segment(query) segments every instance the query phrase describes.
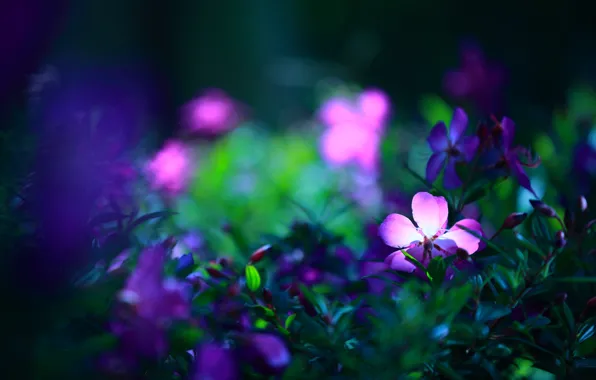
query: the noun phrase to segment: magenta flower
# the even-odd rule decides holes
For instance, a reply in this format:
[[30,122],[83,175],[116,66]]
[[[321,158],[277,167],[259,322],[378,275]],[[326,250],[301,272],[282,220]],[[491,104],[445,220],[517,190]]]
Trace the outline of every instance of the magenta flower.
[[124,288],[119,295],[121,300],[134,306],[137,316],[155,322],[161,322],[165,320],[187,318],[190,314],[190,304],[186,286],[174,279],[165,278],[163,273],[167,252],[165,246],[159,245],[147,248],[141,253],[136,267],[128,279]]
[[427,264],[433,256],[438,256],[444,257],[455,254],[457,249],[463,249],[472,255],[479,249],[480,238],[459,227],[459,225],[482,234],[481,226],[477,221],[470,219],[464,219],[460,221],[450,230],[446,229],[448,217],[448,206],[446,200],[442,197],[437,197],[425,192],[419,192],[412,198],[412,208],[413,218],[418,228],[406,217],[400,214],[390,214],[380,226],[379,234],[386,244],[399,250],[389,255],[385,261],[392,269],[410,272],[415,271],[415,266],[407,260],[401,250],[403,249],[423,264]]
[[319,113],[319,117],[328,128],[321,138],[321,149],[324,159],[333,165],[340,166],[355,164],[366,172],[376,172],[382,131],[389,113],[389,101],[386,95],[379,90],[366,90],[359,96],[355,102],[349,99],[341,98],[333,98],[324,104]]
[[427,140],[433,153],[427,164],[426,171],[426,179],[432,183],[437,177],[442,169],[445,167],[445,171],[443,180],[445,189],[455,189],[461,185],[461,181],[458,176],[456,170],[456,163],[463,161],[467,162],[471,160],[476,152],[479,144],[479,139],[475,136],[464,137],[464,133],[466,129],[468,121],[467,115],[461,108],[457,108],[454,112],[450,127],[448,132],[444,122],[439,122],[433,127]]
[[467,45],[462,48],[461,55],[461,65],[459,69],[452,70],[445,74],[443,82],[444,87],[447,93],[454,98],[464,100],[468,100],[474,102],[478,108],[484,112],[492,112],[497,105],[505,77],[504,71],[501,66],[488,62],[483,53],[477,46]]
[[206,91],[200,96],[192,100],[182,108],[183,125],[190,131],[210,135],[218,135],[227,131],[235,127],[240,121],[239,105],[224,92],[218,89],[211,89]]
[[184,190],[192,174],[191,154],[188,148],[182,143],[178,141],[172,140],[167,142],[164,146],[147,165],[147,169],[153,188],[160,189],[172,194],[176,194]]

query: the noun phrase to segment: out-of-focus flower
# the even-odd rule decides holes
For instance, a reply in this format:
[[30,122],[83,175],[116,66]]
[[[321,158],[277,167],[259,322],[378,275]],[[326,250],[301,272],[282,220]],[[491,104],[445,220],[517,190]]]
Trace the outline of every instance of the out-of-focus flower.
[[596,177],[596,149],[588,143],[580,143],[575,147],[573,159],[573,172],[577,174],[576,177],[578,180],[582,191],[589,192],[590,189]]
[[178,241],[172,250],[172,258],[179,258],[186,254],[191,253],[196,253],[203,245],[204,240],[201,234],[195,231],[196,232],[190,232],[184,235],[180,241]]
[[456,163],[463,161],[469,162],[475,154],[479,144],[479,140],[477,136],[464,137],[464,133],[466,129],[468,121],[467,115],[461,108],[457,108],[454,112],[448,133],[445,123],[441,121],[433,127],[427,140],[433,153],[427,164],[426,171],[426,177],[428,181],[433,182],[437,177],[442,169],[446,166],[443,183],[446,189],[455,189],[461,185],[461,181],[458,176],[456,170]]
[[361,169],[368,172],[376,172],[378,165],[378,157],[381,137],[389,112],[390,105],[387,96],[379,90],[370,89],[363,91],[355,101],[344,98],[334,98],[324,103],[319,112],[319,118],[328,128],[321,138],[321,151],[324,159],[333,165],[342,166],[350,164],[355,164]]
[[442,197],[437,197],[425,192],[419,192],[412,198],[412,208],[413,216],[418,228],[405,216],[398,214],[390,214],[382,224],[379,232],[386,244],[399,249],[386,258],[386,263],[393,269],[411,272],[415,271],[415,266],[407,260],[401,250],[403,249],[423,264],[428,263],[433,256],[447,256],[455,254],[458,248],[463,249],[472,255],[479,249],[480,238],[458,226],[464,227],[482,234],[481,226],[477,221],[470,219],[464,219],[460,221],[450,230],[446,229],[448,214],[448,206],[446,200]]
[[462,46],[461,55],[461,65],[458,69],[452,70],[446,73],[443,80],[443,85],[446,92],[452,97],[457,99],[471,101],[483,112],[489,113],[494,111],[499,106],[498,101],[505,78],[505,74],[502,67],[486,60],[482,51],[476,46],[470,45]]
[[215,343],[201,345],[196,351],[195,364],[192,380],[233,380],[240,379],[240,373],[233,352],[229,349]]
[[182,121],[183,125],[188,131],[211,136],[221,134],[237,126],[241,119],[240,106],[222,90],[216,89],[211,89],[206,91],[201,95],[184,105],[182,109]]
[[240,339],[242,347],[243,358],[252,365],[256,372],[266,375],[277,375],[283,372],[290,363],[291,359],[291,355],[284,341],[276,335],[263,333],[251,333]]
[[188,147],[176,140],[169,140],[147,165],[147,171],[149,175],[152,186],[157,189],[163,190],[170,194],[176,194],[183,191],[192,175],[193,168],[191,154]]

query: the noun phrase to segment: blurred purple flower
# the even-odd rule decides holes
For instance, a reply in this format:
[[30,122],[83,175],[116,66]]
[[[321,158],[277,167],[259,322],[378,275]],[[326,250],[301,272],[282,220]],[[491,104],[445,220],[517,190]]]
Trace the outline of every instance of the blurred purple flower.
[[208,343],[200,346],[196,351],[194,370],[192,380],[236,380],[241,378],[239,370],[233,352],[229,349],[215,343]]
[[182,142],[175,140],[169,140],[163,147],[148,163],[146,167],[153,188],[162,190],[169,194],[177,194],[184,191],[193,173],[193,164],[190,150]]
[[466,129],[468,121],[467,115],[461,108],[457,108],[454,112],[452,120],[450,124],[449,133],[444,122],[439,122],[433,127],[427,140],[430,147],[433,153],[427,164],[426,171],[426,178],[430,183],[434,182],[443,168],[446,167],[443,181],[445,189],[454,189],[460,186],[462,182],[459,178],[456,171],[456,163],[464,161],[469,162],[474,156],[479,144],[479,140],[477,136],[464,137],[464,133]]
[[[400,279],[395,275],[386,271],[391,268],[384,261],[386,257],[396,250],[385,244],[379,235],[379,226],[375,224],[370,224],[366,226],[366,234],[368,242],[368,246],[359,262],[359,273],[361,277],[377,275],[391,281],[397,281]],[[381,293],[387,288],[387,282],[382,279],[369,277],[365,279],[368,283],[370,292],[377,294]]]
[[212,136],[221,134],[228,131],[236,126],[241,121],[240,106],[224,92],[218,89],[211,89],[206,91],[200,96],[192,100],[182,107],[182,121],[183,125],[188,131]]
[[432,257],[439,256],[445,257],[456,253],[457,249],[463,249],[469,254],[475,253],[479,248],[480,239],[458,226],[462,226],[482,234],[481,226],[477,221],[470,219],[460,220],[455,226],[448,230],[446,228],[448,216],[448,206],[446,200],[442,197],[437,197],[425,192],[419,192],[412,198],[412,213],[418,227],[414,226],[408,218],[399,214],[392,214],[387,217],[380,227],[380,235],[388,245],[399,249],[387,257],[385,262],[393,269],[408,272],[412,272],[417,268],[406,259],[401,250],[404,250],[423,264],[427,264]]
[[580,143],[575,147],[573,161],[573,170],[576,174],[581,187],[585,193],[589,193],[591,183],[596,176],[596,149],[587,143]]
[[291,362],[291,355],[286,344],[281,338],[276,335],[264,333],[251,333],[240,339],[242,349],[242,359],[251,364],[254,369],[261,374],[271,376],[281,374]]
[[321,138],[321,151],[324,159],[333,165],[342,166],[350,164],[355,164],[365,172],[377,172],[380,143],[380,139],[388,117],[390,105],[387,96],[379,90],[370,89],[362,92],[355,102],[349,99],[339,97],[331,99],[324,104],[319,111],[319,118],[328,128]]
[[499,105],[498,103],[505,78],[505,73],[503,67],[486,61],[483,53],[480,48],[474,45],[467,44],[461,48],[461,64],[460,68],[447,72],[444,77],[443,82],[444,89],[451,97],[462,100],[472,101],[480,111],[487,113],[494,112]]

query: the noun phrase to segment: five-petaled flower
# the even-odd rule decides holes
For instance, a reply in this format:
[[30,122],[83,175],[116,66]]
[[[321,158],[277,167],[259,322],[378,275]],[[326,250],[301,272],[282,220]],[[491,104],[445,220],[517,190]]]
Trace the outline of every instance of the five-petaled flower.
[[[412,198],[412,208],[413,218],[418,228],[406,217],[400,214],[390,214],[381,225],[379,233],[387,245],[397,248],[399,249],[387,257],[385,261],[392,269],[410,272],[415,271],[415,265],[408,261],[402,251],[404,250],[423,264],[428,264],[431,258],[437,256],[445,257],[455,254],[458,248],[465,250],[469,254],[475,253],[479,248],[482,231],[480,224],[476,221],[471,219],[464,219],[460,221],[451,229],[446,229],[448,214],[448,205],[444,197],[437,197],[425,192],[419,192]],[[461,226],[477,233],[477,235],[465,230]]]
[[444,122],[439,122],[433,127],[427,140],[433,153],[427,164],[426,171],[426,177],[428,181],[433,182],[437,177],[442,169],[446,166],[443,180],[445,189],[455,189],[461,185],[461,181],[458,176],[456,170],[456,163],[463,161],[467,162],[471,160],[476,152],[479,144],[479,139],[475,136],[464,137],[464,133],[468,122],[468,118],[466,114],[461,108],[457,108],[454,112],[450,127],[448,132]]
[[324,159],[333,165],[342,166],[349,164],[355,164],[366,172],[376,172],[377,166],[381,135],[389,112],[389,101],[386,95],[379,90],[367,90],[362,92],[355,102],[349,99],[341,98],[333,98],[324,104],[319,113],[320,120],[328,127],[321,139],[321,151]]

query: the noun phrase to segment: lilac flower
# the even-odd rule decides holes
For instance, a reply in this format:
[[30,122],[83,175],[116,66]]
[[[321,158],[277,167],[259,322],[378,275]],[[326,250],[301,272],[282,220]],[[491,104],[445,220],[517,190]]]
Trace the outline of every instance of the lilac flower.
[[458,248],[463,249],[469,254],[475,253],[479,248],[480,238],[459,227],[463,226],[481,234],[481,227],[477,221],[470,219],[461,220],[450,230],[446,229],[448,214],[448,206],[446,200],[442,197],[437,197],[425,192],[419,192],[412,198],[412,208],[413,218],[417,224],[418,228],[405,216],[398,214],[390,214],[381,225],[379,232],[386,244],[399,249],[387,257],[385,262],[393,269],[402,271],[413,272],[416,267],[406,259],[401,250],[405,250],[412,256],[425,265],[434,256],[447,256],[455,254]]
[[447,189],[455,189],[461,185],[461,181],[458,176],[456,170],[456,163],[462,161],[469,162],[473,157],[478,147],[479,143],[478,137],[474,136],[468,137],[464,137],[464,133],[468,122],[468,118],[465,112],[461,108],[457,108],[454,112],[448,133],[444,122],[439,122],[433,127],[427,140],[433,153],[427,164],[426,171],[426,177],[429,182],[434,182],[441,170],[445,167],[444,180],[444,187]]
[[200,96],[192,100],[182,108],[183,125],[190,131],[208,135],[218,135],[227,131],[235,127],[240,121],[239,105],[224,92],[218,89],[211,89],[206,91]]
[[472,101],[483,112],[494,112],[496,107],[498,107],[498,101],[505,78],[505,74],[502,67],[486,61],[483,53],[477,46],[471,45],[467,45],[462,48],[461,55],[461,64],[460,68],[450,71],[444,75],[443,85],[447,93],[454,98],[464,100]]
[[328,128],[321,138],[321,151],[324,159],[333,165],[340,166],[355,164],[365,172],[376,172],[380,145],[380,139],[389,111],[389,102],[386,95],[378,90],[365,90],[355,102],[349,99],[341,98],[333,98],[324,104],[319,112],[319,117]]
[[235,380],[241,378],[239,370],[233,352],[229,349],[215,343],[201,345],[196,351],[195,366],[192,380]]
[[[535,162],[530,163],[531,159],[529,151],[519,146],[513,147],[513,140],[515,132],[515,125],[513,121],[507,117],[504,117],[499,124],[499,121],[493,131],[493,149],[488,150],[487,155],[488,159],[495,161],[491,166],[497,169],[505,169],[514,177],[521,186],[529,191],[538,198],[532,187],[529,179],[522,166],[535,167],[539,164],[539,159]],[[520,159],[520,155],[526,156],[527,160],[523,163]]]
[[596,150],[589,143],[582,143],[575,146],[573,161],[573,172],[577,173],[576,177],[583,192],[589,193],[590,191],[591,183],[596,176]]
[[[395,250],[384,242],[379,236],[379,228],[376,224],[371,224],[366,227],[366,233],[368,240],[368,246],[359,263],[359,273],[362,277],[374,275],[382,276],[388,280],[395,281],[399,281],[398,277],[390,273],[384,273],[390,268],[383,260]],[[387,282],[381,279],[368,277],[366,280],[368,284],[370,292],[377,294],[382,293],[387,286]]]
[[242,347],[243,359],[250,363],[256,371],[262,374],[271,376],[281,374],[291,362],[291,355],[284,341],[276,335],[263,333],[252,333],[242,338],[240,343]]
[[184,190],[192,174],[192,168],[191,155],[189,149],[182,143],[178,141],[172,140],[167,142],[164,146],[147,165],[146,169],[150,177],[151,183],[154,188],[163,190],[170,194],[176,194]]

